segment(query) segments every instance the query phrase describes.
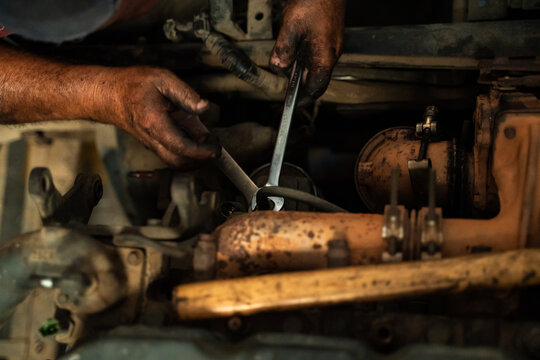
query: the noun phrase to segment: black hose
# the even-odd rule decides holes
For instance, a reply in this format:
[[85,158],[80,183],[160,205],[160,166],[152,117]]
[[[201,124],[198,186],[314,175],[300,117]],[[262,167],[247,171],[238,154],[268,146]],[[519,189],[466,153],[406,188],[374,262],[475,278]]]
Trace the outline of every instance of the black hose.
[[287,82],[286,78],[278,76],[265,70],[258,66],[244,53],[239,49],[235,47],[223,36],[215,32],[211,32],[207,37],[203,39],[206,46],[212,54],[219,58],[224,67],[226,68],[242,80],[262,90],[268,94],[282,94],[285,90]]
[[304,203],[320,211],[335,213],[348,213],[348,211],[338,206],[316,196],[305,192],[289,188],[274,186],[268,186],[260,189],[257,193],[257,203],[260,204],[264,203],[268,197],[280,197],[297,201]]

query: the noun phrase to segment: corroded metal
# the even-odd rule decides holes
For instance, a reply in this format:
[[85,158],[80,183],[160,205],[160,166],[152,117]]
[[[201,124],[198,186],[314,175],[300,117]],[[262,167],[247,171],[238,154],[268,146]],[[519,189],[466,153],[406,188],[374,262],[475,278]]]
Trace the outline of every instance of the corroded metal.
[[382,253],[387,247],[381,236],[383,216],[368,214],[332,214],[289,212],[280,213],[272,212],[258,212],[234,217],[214,232],[218,243],[217,262],[217,278],[235,277],[244,275],[279,271],[324,268],[328,265],[328,249],[332,240],[346,240],[349,251],[348,263],[352,265],[364,265],[380,262]]
[[183,285],[176,287],[173,294],[173,299],[178,315],[184,320],[189,320],[253,314],[261,311],[280,310],[288,310],[316,306],[323,306],[355,301],[376,301],[423,295],[441,291],[452,292],[460,292],[470,289],[510,289],[516,287],[534,286],[540,284],[540,250],[528,249],[496,254],[480,255],[424,262],[418,262],[322,270],[270,275]]
[[[217,260],[217,278],[224,278],[281,271],[323,268],[328,267],[328,242],[336,239],[345,239],[350,250],[349,265],[362,265],[379,263],[387,247],[381,236],[384,219],[382,215],[360,214],[329,214],[292,212],[280,214],[261,212],[261,213],[239,216],[230,220],[215,231],[214,235],[218,245]],[[529,201],[529,193],[538,194],[538,180],[530,186],[531,179],[538,179],[539,175],[530,174],[534,169],[530,164],[532,144],[532,129],[540,123],[540,115],[533,113],[508,112],[499,118],[492,155],[493,159],[491,166],[493,178],[497,185],[501,211],[497,216],[488,220],[460,219],[443,219],[442,224],[442,235],[445,240],[440,249],[443,258],[488,251],[494,252],[512,250],[522,247],[519,239],[526,237],[532,245],[540,236],[533,214],[539,214],[540,201]],[[412,213],[410,237],[404,242],[411,259],[419,258],[419,234],[416,216]],[[530,227],[521,226],[523,210],[529,208]],[[506,127],[514,128],[511,138],[503,133]]]
[[[358,193],[366,205],[374,212],[382,212],[388,201],[388,190],[390,186],[391,173],[393,169],[399,169],[398,184],[398,190],[400,198],[400,203],[410,208],[417,205],[408,168],[408,160],[416,159],[421,147],[421,141],[415,137],[415,130],[411,127],[395,127],[383,131],[374,136],[363,148],[358,158],[355,174],[355,180]],[[450,141],[430,143],[426,156],[431,159],[432,168],[437,172],[436,185],[437,196],[441,204],[447,203],[450,195],[451,173],[451,165],[453,161],[453,147]]]

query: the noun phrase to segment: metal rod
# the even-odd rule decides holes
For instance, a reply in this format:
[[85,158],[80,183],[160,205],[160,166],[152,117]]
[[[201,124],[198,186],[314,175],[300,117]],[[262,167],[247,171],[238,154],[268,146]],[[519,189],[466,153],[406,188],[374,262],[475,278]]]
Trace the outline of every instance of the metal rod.
[[189,284],[177,286],[173,292],[173,301],[179,317],[184,320],[192,320],[224,317],[236,315],[249,315],[265,311],[280,311],[353,302],[381,301],[429,294],[442,291],[462,292],[470,288],[495,289],[507,289],[530,286],[540,284],[540,250],[527,249],[500,253],[477,255],[442,260],[368,266],[360,266],[326,270],[309,271]]
[[391,181],[390,200],[390,204],[392,209],[396,209],[398,205],[398,186],[399,168],[393,168],[391,174]]
[[236,187],[237,189],[241,191],[244,196],[249,204],[250,204],[258,189],[256,185],[226,150],[222,148],[222,153],[220,157],[215,162],[218,167]]
[[436,171],[432,169],[429,170],[428,195],[428,218],[431,219],[435,219],[436,217]]

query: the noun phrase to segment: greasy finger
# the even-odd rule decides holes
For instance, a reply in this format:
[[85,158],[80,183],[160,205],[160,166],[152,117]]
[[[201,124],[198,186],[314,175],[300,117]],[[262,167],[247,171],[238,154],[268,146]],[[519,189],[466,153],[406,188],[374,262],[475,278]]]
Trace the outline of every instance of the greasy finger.
[[198,116],[192,114],[188,114],[182,111],[178,111],[170,114],[171,116],[176,123],[180,125],[181,128],[188,132],[189,135],[198,142],[203,143],[207,140],[210,134],[209,130],[204,125],[200,120]]
[[195,114],[199,114],[207,110],[209,104],[207,100],[201,99],[200,95],[197,92],[184,82],[171,73],[168,76],[164,77],[158,87],[159,91],[171,102],[178,107]]
[[292,65],[296,59],[301,42],[302,36],[300,32],[288,23],[284,23],[281,29],[271,54],[270,61],[270,67],[274,72],[287,74],[290,72]]
[[164,146],[157,142],[154,142],[153,147],[154,152],[167,164],[172,167],[176,169],[185,171],[192,170],[199,168],[203,164],[200,160],[196,160],[190,159],[180,155],[174,153],[165,148]]
[[337,58],[335,51],[331,46],[325,46],[325,44],[316,45],[312,43],[309,51],[311,59],[307,74],[304,88],[304,92],[313,99],[319,98],[326,90],[330,81],[333,67]]
[[197,159],[205,159],[218,157],[220,153],[220,148],[216,145],[197,143],[186,136],[184,132],[183,132],[173,124],[173,120],[166,114],[161,114],[159,118],[154,121],[154,126],[152,126],[147,130],[150,136],[170,151],[176,154]]

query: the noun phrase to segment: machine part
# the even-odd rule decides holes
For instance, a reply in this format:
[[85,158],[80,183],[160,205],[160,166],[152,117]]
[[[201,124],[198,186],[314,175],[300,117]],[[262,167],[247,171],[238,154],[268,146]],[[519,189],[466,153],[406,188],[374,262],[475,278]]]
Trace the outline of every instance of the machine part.
[[425,111],[423,118],[423,122],[416,124],[416,136],[424,141],[423,142],[419,154],[417,160],[421,160],[426,158],[427,147],[430,141],[438,136],[437,125],[437,120],[439,111],[437,107],[433,106],[428,106]]
[[244,215],[239,215],[230,219],[213,233],[217,243],[216,278],[228,278],[272,272],[324,268],[328,266],[328,253],[331,240],[346,240],[349,251],[348,263],[352,265],[362,265],[380,262],[381,256],[386,249],[386,245],[381,237],[383,219],[382,215],[362,214],[334,214],[287,212],[266,212],[262,211]]
[[[268,179],[264,186],[278,187],[288,138],[289,132],[297,101],[297,97],[302,79],[303,67],[295,61],[291,70],[291,74],[286,95],[278,133],[270,167]],[[269,199],[273,204],[272,211],[279,211],[283,209],[284,205],[284,199],[280,197],[270,197]],[[258,205],[256,196],[252,201],[252,211]]]
[[[429,176],[432,165],[431,159],[424,159],[420,160],[407,160],[408,168],[411,185],[414,195],[417,209],[418,208],[426,204],[428,197],[428,193],[427,189]],[[421,150],[423,144],[421,142]]]
[[405,207],[398,205],[398,183],[399,169],[392,169],[391,177],[390,204],[385,207],[384,214],[384,224],[382,230],[382,238],[387,244],[387,251],[383,253],[383,262],[399,262],[403,260],[404,244],[405,240],[408,236],[406,232],[408,228],[408,213]]
[[172,201],[176,206],[180,219],[180,227],[184,236],[191,236],[201,231],[211,231],[215,226],[212,220],[214,213],[217,208],[217,193],[210,191],[203,191],[199,199],[196,194],[195,183],[195,179],[192,175],[176,174],[172,181],[170,192]]
[[[319,192],[317,187],[310,175],[301,168],[295,165],[285,162],[284,161],[279,181],[282,187],[298,190],[307,193],[317,196],[319,196]],[[254,181],[256,185],[260,187],[264,186],[268,178],[270,164],[265,164],[252,172],[250,176]],[[308,211],[312,210],[309,205],[289,199],[285,198],[284,209],[290,211]],[[268,202],[266,201],[259,203],[264,206]]]
[[[319,208],[325,211],[336,212],[347,212],[347,211],[318,197],[305,192],[268,185],[258,189],[258,187],[236,162],[225,149],[222,149],[222,154],[215,162],[218,167],[242,193],[254,211],[258,200],[269,198],[275,205],[281,198],[284,205],[285,199],[270,194],[277,193],[294,200],[304,202],[314,207]],[[278,180],[281,172],[281,166],[283,158],[281,155],[279,171],[277,175]],[[258,194],[262,189],[266,189],[260,195],[260,199]],[[286,146],[286,138],[284,143]],[[284,153],[284,149],[281,151]]]
[[257,186],[232,157],[223,147],[221,155],[215,162],[217,166],[227,177],[236,187],[240,191],[241,191],[248,204],[251,204],[252,200],[256,193],[259,188]]
[[223,128],[212,128],[212,133],[219,138],[220,143],[239,164],[255,166],[260,164],[261,158],[270,158],[277,134],[277,132],[273,127],[261,125],[255,122],[243,122],[245,123],[236,124],[232,126]]
[[[382,215],[352,214],[276,213],[264,213],[236,216],[213,232],[218,245],[217,264],[217,277],[222,278],[281,271],[321,268],[327,267],[328,241],[335,239],[346,239],[350,250],[349,263],[353,265],[380,263],[387,246],[381,236],[384,219]],[[539,167],[529,166],[537,148],[531,134],[537,133],[532,129],[540,123],[540,116],[534,112],[506,112],[497,117],[496,133],[492,157],[492,174],[497,185],[501,210],[497,216],[489,220],[445,219],[441,223],[443,243],[440,251],[443,258],[485,251],[497,252],[517,249],[521,247],[520,239],[524,237],[532,241],[538,238],[539,227],[535,218],[531,216],[527,229],[521,227],[524,207],[531,207],[527,214],[539,214],[540,200],[531,202],[525,197],[532,193],[538,199],[538,181],[534,181],[534,186],[528,186],[530,179],[538,178]],[[410,240],[405,242],[409,259],[418,258],[419,245],[415,234],[422,231],[413,212],[411,218]],[[516,134],[508,138],[504,132],[504,128],[513,128]],[[530,171],[537,173],[530,176]]]
[[205,234],[201,234],[193,255],[193,265],[194,277],[196,281],[205,281],[213,279],[215,272],[215,268],[216,254],[217,250],[215,241],[212,236]]
[[288,188],[276,186],[265,186],[258,191],[256,195],[257,196],[256,203],[259,204],[263,204],[270,201],[275,203],[275,199],[284,199],[282,200],[289,199],[294,200],[306,204],[315,209],[322,212],[347,213],[348,211],[321,198],[306,192]]
[[427,189],[429,185],[430,171],[431,171],[432,163],[431,159],[427,157],[428,146],[437,136],[437,125],[438,109],[434,106],[430,106],[424,111],[423,122],[417,123],[416,128],[415,135],[421,139],[420,147],[416,160],[408,160],[408,167],[411,183],[415,196],[418,207],[422,206],[428,199]]
[[440,344],[419,344],[409,345],[397,351],[386,354],[377,352],[366,344],[352,339],[339,339],[313,335],[264,333],[253,336],[239,343],[231,344],[224,341],[222,337],[210,331],[191,328],[168,327],[167,329],[159,329],[140,326],[138,327],[119,327],[90,342],[84,344],[72,350],[60,359],[67,360],[76,359],[87,360],[100,359],[107,360],[132,357],[143,360],[148,359],[163,359],[170,358],[172,354],[184,354],[190,358],[203,360],[217,358],[231,360],[247,360],[255,358],[314,360],[336,359],[351,360],[363,359],[368,360],[411,360],[441,358],[460,360],[494,360],[512,360],[520,357],[518,352],[506,349],[466,346],[448,346]]
[[538,10],[540,9],[540,5],[537,1],[533,0],[510,0],[507,5],[511,8],[519,8],[525,10]]
[[441,250],[443,242],[442,218],[442,209],[436,207],[435,179],[436,177],[434,170],[429,170],[429,206],[420,210],[418,217],[418,229],[420,229],[420,242],[420,259],[426,260],[441,259]]
[[470,0],[468,2],[467,21],[490,20],[494,20],[506,18],[509,5],[509,0],[484,0],[480,1]]
[[63,196],[59,193],[54,184],[52,176],[48,168],[33,168],[30,174],[28,182],[28,188],[32,199],[37,206],[44,225],[76,223],[87,223],[93,210],[103,195],[103,186],[100,177],[95,174],[79,174],[76,178],[73,187]]
[[[418,203],[413,188],[409,170],[409,159],[417,157],[421,143],[415,136],[415,129],[408,127],[397,127],[385,130],[374,136],[364,147],[358,157],[355,173],[355,181],[358,194],[367,207],[374,212],[382,213],[388,200],[388,190],[391,186],[390,182],[392,169],[399,168],[398,189],[401,203],[408,208],[416,207]],[[454,187],[452,181],[453,177],[454,147],[450,141],[431,143],[425,155],[432,160],[432,168],[437,171],[436,187],[439,203],[444,205],[448,204]],[[425,176],[426,181],[424,190],[427,194],[427,176]],[[414,164],[421,164],[413,160]],[[418,172],[413,170],[412,175]]]
[[[286,80],[265,70],[258,66],[244,53],[238,48],[234,46],[222,35],[211,30],[208,17],[205,13],[195,16],[194,25],[194,31],[196,36],[202,40],[209,51],[218,58],[222,65],[242,80],[260,89],[269,94],[282,94],[286,87]],[[233,0],[224,0],[228,2]]]
[[113,237],[113,244],[120,247],[143,248],[145,249],[150,248],[167,256],[182,260],[187,264],[191,261],[193,254],[192,244],[188,241],[180,244],[176,243],[169,243],[169,245],[138,235],[132,234],[120,234]]
[[[540,51],[540,45],[537,39],[540,32],[540,20],[530,19],[526,20],[451,23],[420,25],[346,28],[345,33],[344,51],[337,65],[337,70],[349,67],[368,66],[378,68],[400,68],[412,69],[419,68],[465,70],[478,70],[479,67],[497,70],[516,70],[537,71],[540,65],[533,59]],[[203,66],[223,67],[219,58],[208,52],[204,46],[197,47],[192,44],[185,44],[87,45],[77,43],[72,45],[49,49],[54,54],[88,59],[88,61],[112,65],[138,64],[155,65],[177,70],[199,69]],[[257,66],[266,66],[275,42],[271,40],[265,41],[241,41],[234,44],[250,57]],[[369,91],[361,91],[361,97],[370,96]],[[417,94],[401,94],[414,98],[419,99]],[[515,34],[520,34],[520,41],[516,41]],[[384,87],[388,90],[389,83],[384,83]],[[178,61],[178,56],[182,56],[182,62]],[[424,97],[430,94],[423,92]]]
[[236,40],[261,40],[272,39],[272,0],[247,0],[247,32],[244,32],[235,21],[234,16],[234,0],[209,0],[210,16],[213,28],[222,33]]
[[[531,247],[540,245],[540,220],[540,207],[534,205],[540,201],[540,189],[538,185],[540,181],[540,124],[536,124],[531,127],[530,138],[529,160],[527,165],[525,185],[525,189],[520,229],[520,243],[521,247]],[[507,131],[512,129],[512,126],[505,129],[505,136],[508,138]]]
[[173,301],[179,316],[184,320],[191,320],[243,315],[249,315],[264,311],[278,311],[351,302],[362,302],[388,300],[430,294],[443,291],[450,292],[462,292],[469,289],[509,289],[532,286],[540,284],[540,250],[527,249],[487,255],[479,255],[425,262],[419,262],[357,267],[267,275],[256,277],[181,285],[176,287],[173,292]]
[[[444,239],[442,256],[456,256],[464,251],[474,252],[475,248],[489,248],[493,251],[513,249],[521,247],[519,240],[523,236],[529,239],[534,239],[540,236],[537,225],[526,229],[520,227],[522,220],[524,204],[530,204],[527,198],[526,188],[529,159],[534,155],[533,151],[538,146],[532,146],[537,139],[533,139],[530,135],[535,133],[534,129],[540,122],[540,116],[535,112],[505,112],[495,116],[493,151],[491,155],[491,173],[498,189],[498,197],[500,204],[500,210],[498,215],[488,220],[475,220],[447,219],[443,220],[443,233]],[[535,180],[534,191],[536,198],[531,213],[538,214],[540,204],[538,200],[539,182]],[[504,129],[510,127],[515,129],[515,136],[509,138],[504,133]],[[540,170],[537,165],[535,170],[537,179]],[[475,116],[476,121],[482,121],[481,117]],[[532,224],[537,223],[536,219],[532,219]],[[455,238],[462,238],[459,242]],[[475,180],[478,176],[475,171]]]
[[[125,285],[126,277],[121,268],[116,265],[119,261],[115,252],[89,237],[71,230],[55,227],[43,227],[40,231],[26,234],[16,238],[0,249],[0,268],[2,272],[0,278],[1,286],[3,290],[0,297],[0,314],[8,314],[10,309],[24,299],[32,289],[39,285],[41,279],[48,279],[52,282],[52,286],[57,289],[56,294],[58,306],[79,314],[97,313],[116,303],[125,296]],[[59,298],[67,298],[62,303]]]
[[181,42],[183,38],[180,32],[188,32],[193,31],[193,22],[182,23],[173,19],[167,19],[163,26],[163,31],[166,38],[171,41],[175,43]]

